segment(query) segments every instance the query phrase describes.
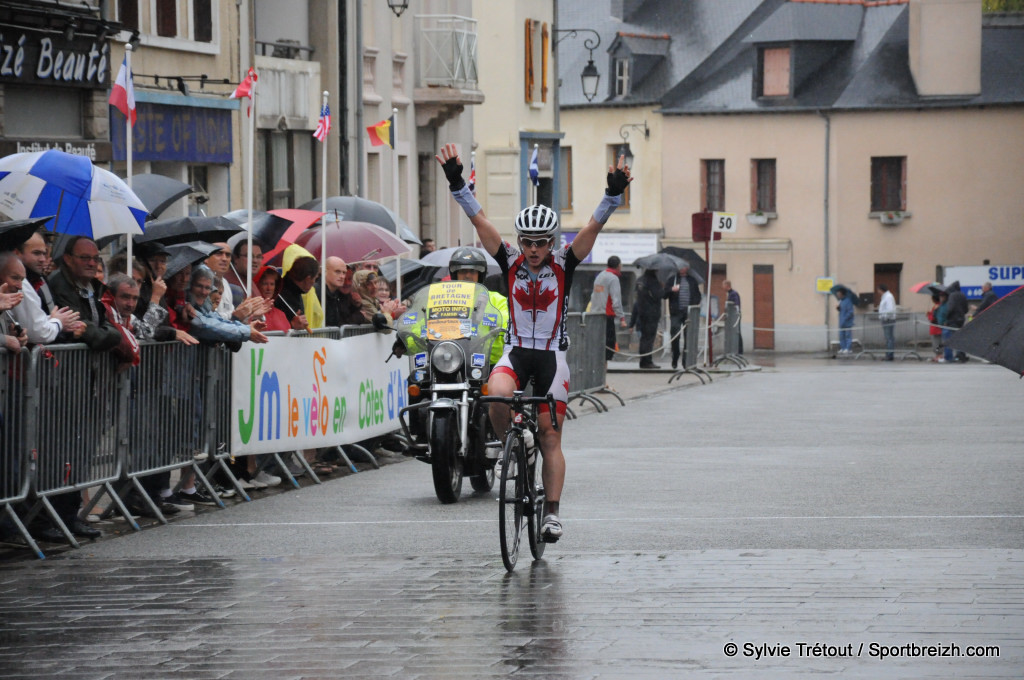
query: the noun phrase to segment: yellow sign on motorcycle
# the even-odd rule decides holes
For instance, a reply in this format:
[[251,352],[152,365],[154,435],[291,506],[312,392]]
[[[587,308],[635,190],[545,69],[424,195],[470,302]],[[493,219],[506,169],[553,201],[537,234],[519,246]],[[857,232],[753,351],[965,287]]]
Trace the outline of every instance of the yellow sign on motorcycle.
[[430,340],[442,340],[455,339],[470,336],[472,329],[471,316],[475,302],[476,284],[471,282],[448,281],[432,284],[428,292],[426,331]]

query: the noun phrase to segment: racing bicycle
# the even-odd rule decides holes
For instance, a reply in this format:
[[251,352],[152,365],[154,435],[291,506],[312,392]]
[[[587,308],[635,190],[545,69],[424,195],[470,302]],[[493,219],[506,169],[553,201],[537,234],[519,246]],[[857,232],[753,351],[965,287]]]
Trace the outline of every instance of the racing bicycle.
[[[511,397],[483,396],[478,400],[482,403],[503,403],[511,406],[510,422],[501,459],[501,473],[499,489],[499,532],[502,560],[508,572],[512,572],[516,565],[524,527],[527,531],[530,549],[534,559],[541,559],[545,546],[541,533],[545,495],[542,481],[538,478],[537,461],[539,434],[536,405],[547,404],[554,429],[558,427],[553,395],[525,397],[522,391],[515,391]],[[528,440],[534,443],[528,447]]]

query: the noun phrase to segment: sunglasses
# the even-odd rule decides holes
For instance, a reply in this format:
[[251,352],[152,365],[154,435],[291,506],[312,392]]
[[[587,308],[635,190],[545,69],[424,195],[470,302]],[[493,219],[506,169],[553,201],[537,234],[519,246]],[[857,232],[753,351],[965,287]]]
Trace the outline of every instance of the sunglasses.
[[537,248],[541,248],[549,244],[551,240],[550,238],[536,239],[532,239],[520,237],[520,243],[526,248],[533,247]]

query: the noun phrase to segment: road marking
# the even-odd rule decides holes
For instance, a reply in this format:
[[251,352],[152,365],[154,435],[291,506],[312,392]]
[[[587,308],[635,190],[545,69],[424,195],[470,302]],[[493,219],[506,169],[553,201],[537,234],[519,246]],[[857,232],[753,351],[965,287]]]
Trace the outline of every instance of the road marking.
[[[1024,515],[865,515],[863,516],[755,516],[725,517],[635,517],[613,518],[584,518],[562,517],[567,521],[573,522],[608,523],[620,523],[624,522],[643,523],[722,521],[775,521],[798,520],[824,521],[905,520],[971,520],[1024,519]],[[175,524],[180,526],[210,528],[227,527],[283,526],[329,526],[374,525],[444,524],[493,523],[494,518],[481,519],[373,520],[270,522],[263,522],[184,524]]]

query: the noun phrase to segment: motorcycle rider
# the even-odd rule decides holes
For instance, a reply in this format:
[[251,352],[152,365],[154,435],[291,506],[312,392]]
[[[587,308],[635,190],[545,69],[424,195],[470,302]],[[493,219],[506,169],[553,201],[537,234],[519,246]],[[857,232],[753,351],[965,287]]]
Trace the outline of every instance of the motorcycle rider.
[[[487,265],[486,260],[480,251],[474,248],[465,246],[459,248],[453,253],[449,263],[449,273],[452,280],[459,281],[467,281],[482,284],[486,275]],[[507,327],[508,317],[508,301],[506,297],[495,291],[489,291],[489,299],[490,305],[499,311],[501,316],[498,321],[500,329]],[[493,366],[502,358],[504,347],[504,338],[502,334],[498,334],[492,344],[490,356],[490,362]]]
[[[491,373],[488,384],[490,395],[508,396],[534,379],[536,395],[552,393],[556,401],[557,430],[547,416],[539,418],[541,451],[543,458],[542,475],[546,496],[541,532],[545,542],[556,542],[564,532],[557,513],[566,470],[561,445],[562,428],[568,396],[569,371],[565,356],[568,345],[565,322],[572,276],[577,265],[588,256],[604,224],[622,201],[622,195],[632,178],[623,156],[619,158],[616,167],[609,166],[605,194],[596,211],[570,244],[555,250],[553,241],[558,231],[558,214],[544,205],[534,205],[523,209],[514,221],[519,248],[503,240],[497,228],[486,216],[462,177],[462,165],[455,144],[448,143],[435,157],[444,171],[453,197],[470,219],[486,251],[496,259],[508,284],[509,296],[510,342],[501,360]],[[490,416],[495,432],[506,433],[510,416],[507,404],[491,403]],[[540,411],[546,413],[547,407],[541,406]]]

